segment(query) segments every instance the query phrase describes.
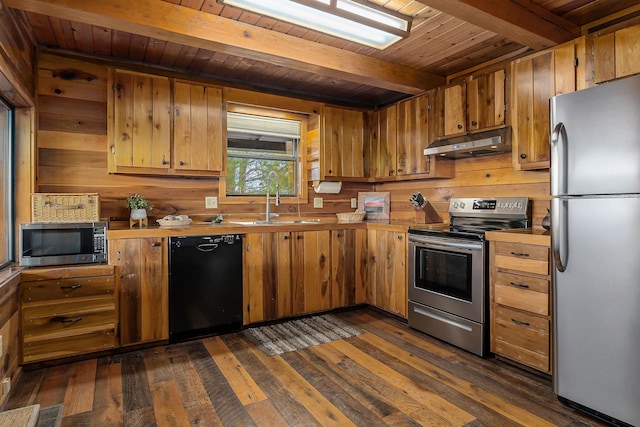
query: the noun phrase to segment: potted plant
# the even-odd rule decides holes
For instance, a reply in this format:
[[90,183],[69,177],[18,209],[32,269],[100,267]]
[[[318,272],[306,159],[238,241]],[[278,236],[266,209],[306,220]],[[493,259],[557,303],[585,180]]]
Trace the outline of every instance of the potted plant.
[[139,194],[135,194],[128,197],[126,203],[127,207],[131,210],[130,218],[136,220],[143,219],[147,217],[147,210],[153,210],[153,205],[148,202],[145,197]]

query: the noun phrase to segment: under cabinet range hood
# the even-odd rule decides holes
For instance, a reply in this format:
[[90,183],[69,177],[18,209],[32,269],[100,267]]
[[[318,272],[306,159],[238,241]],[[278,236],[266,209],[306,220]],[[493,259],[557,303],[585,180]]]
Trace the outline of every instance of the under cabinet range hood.
[[428,147],[424,149],[424,155],[435,155],[448,158],[457,158],[476,157],[511,152],[511,126],[499,129],[477,133],[441,140],[434,141]]

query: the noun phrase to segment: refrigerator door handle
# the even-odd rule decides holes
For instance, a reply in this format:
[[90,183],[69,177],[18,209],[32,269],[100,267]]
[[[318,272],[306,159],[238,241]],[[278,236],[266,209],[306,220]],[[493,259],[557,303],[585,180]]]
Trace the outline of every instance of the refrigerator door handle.
[[561,199],[557,198],[552,198],[551,205],[551,211],[552,247],[552,251],[555,267],[560,272],[564,272],[567,266],[568,250],[568,240],[567,219],[568,201]]
[[563,143],[566,139],[566,129],[563,123],[558,122],[551,134],[550,140],[551,156],[550,174],[551,180],[551,195],[554,196],[562,195],[566,194],[566,166],[564,163],[565,156]]

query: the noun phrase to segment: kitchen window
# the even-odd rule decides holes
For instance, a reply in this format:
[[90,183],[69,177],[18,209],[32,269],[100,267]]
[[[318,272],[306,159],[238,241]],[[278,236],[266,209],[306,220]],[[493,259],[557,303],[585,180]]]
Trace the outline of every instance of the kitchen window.
[[4,266],[13,260],[12,252],[13,242],[13,219],[12,221],[13,195],[12,140],[12,112],[11,108],[0,100],[0,267]]
[[[263,198],[268,190],[273,195],[278,187],[283,201],[299,199],[302,195],[303,184],[302,151],[305,146],[306,116],[282,111],[244,107],[240,108],[230,105],[227,115],[227,175],[221,182],[226,202],[232,202],[234,198],[246,201],[248,197]],[[271,171],[276,173],[279,181],[266,179]]]

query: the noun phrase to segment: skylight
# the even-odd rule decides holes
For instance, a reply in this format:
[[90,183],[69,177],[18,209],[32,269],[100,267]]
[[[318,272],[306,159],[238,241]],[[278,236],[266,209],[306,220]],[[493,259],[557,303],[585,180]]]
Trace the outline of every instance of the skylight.
[[221,0],[225,4],[230,5],[285,21],[337,37],[382,50],[402,39],[408,37],[411,25],[412,18],[371,3],[365,0]]

